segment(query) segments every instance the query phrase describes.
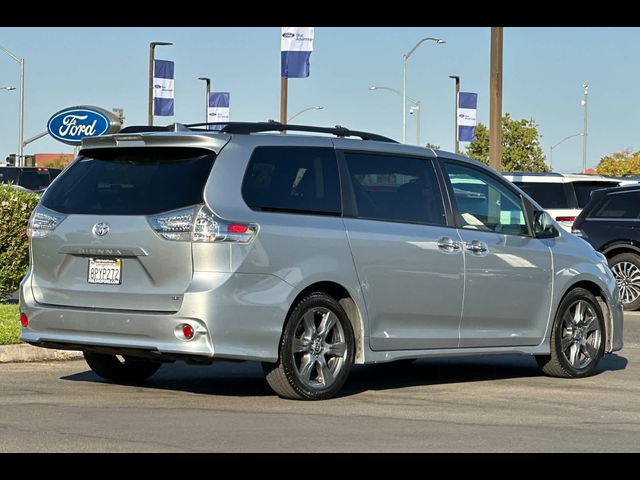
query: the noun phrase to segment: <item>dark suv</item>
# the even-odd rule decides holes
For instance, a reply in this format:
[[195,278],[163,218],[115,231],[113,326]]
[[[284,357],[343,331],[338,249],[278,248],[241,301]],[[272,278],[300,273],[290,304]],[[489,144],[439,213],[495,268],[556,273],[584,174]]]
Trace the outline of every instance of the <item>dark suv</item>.
[[47,188],[49,184],[53,181],[62,170],[50,168],[2,166],[0,169],[0,183],[11,183],[22,187],[30,191],[39,192]]
[[625,310],[638,310],[640,306],[640,185],[628,186],[594,191],[591,199],[576,220],[573,226],[573,233],[580,236],[607,257],[609,265],[613,272],[619,287],[620,295]]

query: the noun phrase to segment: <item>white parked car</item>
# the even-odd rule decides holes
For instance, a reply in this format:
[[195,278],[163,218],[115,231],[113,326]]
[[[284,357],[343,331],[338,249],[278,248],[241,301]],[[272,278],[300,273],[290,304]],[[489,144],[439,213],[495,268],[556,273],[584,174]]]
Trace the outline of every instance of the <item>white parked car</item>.
[[590,199],[592,191],[635,182],[596,175],[551,173],[530,173],[504,172],[503,176],[512,182],[524,191],[543,207],[564,229],[570,232],[573,222]]

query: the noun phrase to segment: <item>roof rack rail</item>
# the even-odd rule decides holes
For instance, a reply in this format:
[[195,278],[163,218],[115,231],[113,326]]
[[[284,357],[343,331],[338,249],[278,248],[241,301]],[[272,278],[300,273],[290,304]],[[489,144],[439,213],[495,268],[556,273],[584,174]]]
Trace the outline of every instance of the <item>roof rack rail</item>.
[[334,127],[322,127],[303,125],[297,125],[285,124],[274,121],[267,122],[219,122],[190,124],[185,126],[191,129],[215,125],[225,125],[219,132],[226,133],[247,134],[272,131],[294,131],[320,133],[327,133],[335,135],[339,137],[358,137],[364,140],[369,140],[393,143],[398,143],[397,141],[377,134],[366,132],[351,130],[338,125]]

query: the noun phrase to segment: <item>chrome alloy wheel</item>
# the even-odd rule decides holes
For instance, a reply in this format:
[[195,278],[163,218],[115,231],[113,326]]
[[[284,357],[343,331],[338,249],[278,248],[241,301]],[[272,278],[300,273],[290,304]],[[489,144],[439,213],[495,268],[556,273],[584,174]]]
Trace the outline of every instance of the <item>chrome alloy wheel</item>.
[[632,263],[627,261],[623,261],[618,263],[617,263],[611,267],[615,277],[623,304],[628,304],[633,302],[640,297],[640,269]]
[[339,373],[344,368],[347,355],[347,346],[345,332],[336,315],[328,309],[323,307],[311,308],[301,316],[294,330],[292,350],[293,362],[298,379],[306,386],[313,389],[323,389],[331,387]]
[[597,315],[591,305],[583,300],[576,300],[567,310],[562,319],[561,352],[570,365],[576,369],[582,369],[586,367],[593,361],[597,359],[602,340],[602,334],[599,321]]

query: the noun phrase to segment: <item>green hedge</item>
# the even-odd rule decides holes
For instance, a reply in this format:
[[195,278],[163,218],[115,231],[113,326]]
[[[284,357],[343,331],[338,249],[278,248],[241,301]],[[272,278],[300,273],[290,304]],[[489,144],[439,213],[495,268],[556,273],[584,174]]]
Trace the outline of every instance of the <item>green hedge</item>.
[[28,250],[28,242],[26,230],[30,215],[39,200],[38,196],[5,184],[0,184],[0,302],[16,290],[21,280],[27,271],[29,263]]

